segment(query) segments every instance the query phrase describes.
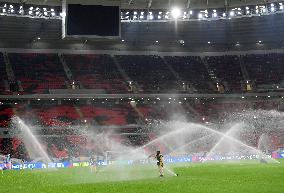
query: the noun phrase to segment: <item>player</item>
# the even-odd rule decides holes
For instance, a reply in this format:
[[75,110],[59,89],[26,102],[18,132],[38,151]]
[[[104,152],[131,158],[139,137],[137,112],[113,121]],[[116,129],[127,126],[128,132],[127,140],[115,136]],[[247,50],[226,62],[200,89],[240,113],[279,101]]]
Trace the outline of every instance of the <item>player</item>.
[[21,170],[24,170],[25,160],[23,159],[21,159]]
[[11,162],[11,158],[10,154],[9,154],[5,156],[6,158],[4,164],[4,168],[5,170],[13,168],[12,167]]
[[160,177],[163,177],[164,175],[164,168],[163,170],[164,164],[164,160],[163,156],[160,151],[157,151],[156,156],[155,154],[148,156],[151,157],[155,157],[157,160],[157,164],[159,171]]
[[92,173],[93,171],[96,172],[97,171],[96,164],[96,160],[93,155],[92,155],[89,160],[89,165]]

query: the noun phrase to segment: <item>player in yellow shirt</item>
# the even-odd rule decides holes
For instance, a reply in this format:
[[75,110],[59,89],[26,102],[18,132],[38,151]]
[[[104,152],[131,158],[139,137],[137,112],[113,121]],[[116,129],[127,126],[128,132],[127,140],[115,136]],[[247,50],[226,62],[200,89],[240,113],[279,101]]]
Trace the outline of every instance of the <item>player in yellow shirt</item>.
[[160,151],[157,151],[156,156],[155,154],[148,156],[151,157],[155,157],[157,160],[157,164],[159,171],[160,177],[163,177],[164,175],[164,160],[163,156]]

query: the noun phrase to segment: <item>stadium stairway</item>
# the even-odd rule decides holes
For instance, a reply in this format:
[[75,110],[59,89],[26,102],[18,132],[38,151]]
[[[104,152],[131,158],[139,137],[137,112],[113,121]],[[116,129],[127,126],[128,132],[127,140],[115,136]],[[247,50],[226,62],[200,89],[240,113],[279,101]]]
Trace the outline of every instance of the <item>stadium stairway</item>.
[[5,52],[4,51],[3,55],[5,63],[6,69],[7,77],[10,82],[15,81],[15,75],[12,67],[7,53]]
[[60,62],[62,65],[65,72],[66,76],[68,79],[70,83],[74,81],[73,75],[72,72],[67,64],[65,60],[64,55],[63,55],[59,53],[58,55]]
[[248,72],[245,65],[243,61],[243,57],[241,54],[239,57],[240,65],[243,77],[244,80],[250,80]]
[[207,71],[209,76],[210,76],[211,80],[215,83],[216,86],[216,83],[220,82],[220,81],[217,76],[214,70],[212,69],[211,68],[208,64],[205,58],[206,57],[202,57],[201,59],[203,63],[203,64],[205,67]]

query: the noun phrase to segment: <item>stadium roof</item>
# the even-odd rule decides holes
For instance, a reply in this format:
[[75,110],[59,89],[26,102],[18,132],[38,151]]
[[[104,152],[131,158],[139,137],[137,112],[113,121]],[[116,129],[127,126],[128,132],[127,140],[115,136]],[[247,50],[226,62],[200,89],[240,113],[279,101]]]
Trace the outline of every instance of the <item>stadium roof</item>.
[[[181,8],[194,8],[192,9],[201,8],[199,9],[205,8],[209,8],[230,7],[234,7],[248,5],[253,5],[270,3],[275,2],[279,2],[282,0],[121,0],[121,3],[123,9],[144,9],[149,7],[153,9],[168,9],[172,7],[173,6],[177,6]],[[8,0],[5,2],[9,2],[18,3],[23,2],[27,4],[34,4],[47,5],[60,6],[62,1],[63,0]],[[79,2],[85,2],[82,0],[74,0]],[[117,1],[119,2],[120,0],[111,0],[113,1]]]

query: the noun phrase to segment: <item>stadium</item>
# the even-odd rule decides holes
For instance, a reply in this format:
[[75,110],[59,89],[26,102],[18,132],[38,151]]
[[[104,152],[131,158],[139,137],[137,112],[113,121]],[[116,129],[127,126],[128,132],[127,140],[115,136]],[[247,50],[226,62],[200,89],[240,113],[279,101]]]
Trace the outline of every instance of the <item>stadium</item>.
[[170,193],[174,192],[209,193],[235,192],[282,193],[284,188],[284,10],[284,1],[277,0],[85,0],[4,0],[0,4],[0,192],[17,192],[88,193],[92,192],[109,193]]

